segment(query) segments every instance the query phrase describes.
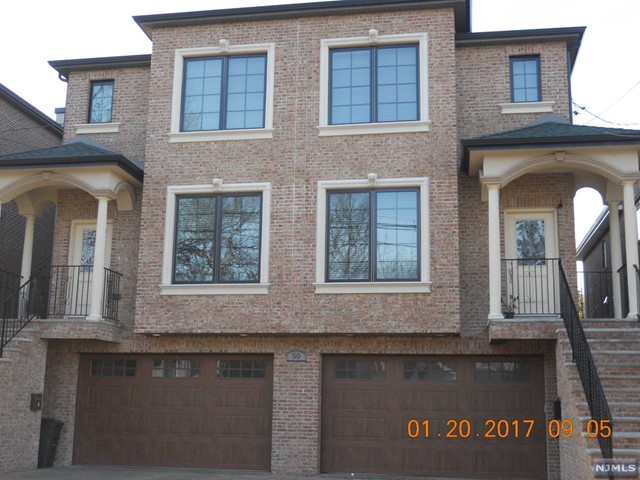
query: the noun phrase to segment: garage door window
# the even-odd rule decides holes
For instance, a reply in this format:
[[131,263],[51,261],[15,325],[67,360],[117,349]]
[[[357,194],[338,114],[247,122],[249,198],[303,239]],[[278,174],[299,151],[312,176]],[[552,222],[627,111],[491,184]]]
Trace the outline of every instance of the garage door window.
[[407,380],[445,381],[457,381],[457,364],[453,362],[425,361],[408,361],[404,363],[404,379]]
[[266,362],[261,360],[218,360],[217,365],[217,378],[238,379],[260,379],[266,377]]
[[157,359],[153,360],[152,377],[181,378],[200,378],[200,361],[196,360],[178,360]]
[[386,375],[385,362],[375,361],[337,361],[335,365],[335,378],[340,379],[378,380],[384,380]]
[[475,367],[477,381],[496,382],[526,382],[530,380],[531,370],[530,362],[516,361],[518,362],[476,362]]
[[91,376],[102,377],[135,377],[136,373],[136,360],[126,360],[104,359],[94,359],[91,363]]

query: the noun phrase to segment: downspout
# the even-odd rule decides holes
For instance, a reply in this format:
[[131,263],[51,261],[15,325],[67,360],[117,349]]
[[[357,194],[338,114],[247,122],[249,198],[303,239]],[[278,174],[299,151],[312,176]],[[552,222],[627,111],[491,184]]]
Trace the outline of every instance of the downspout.
[[574,47],[567,49],[567,69],[568,91],[568,96],[569,100],[568,104],[570,124],[573,124],[573,109],[572,88],[571,81],[572,71],[572,67],[571,56],[572,52],[577,51],[580,47],[580,42]]

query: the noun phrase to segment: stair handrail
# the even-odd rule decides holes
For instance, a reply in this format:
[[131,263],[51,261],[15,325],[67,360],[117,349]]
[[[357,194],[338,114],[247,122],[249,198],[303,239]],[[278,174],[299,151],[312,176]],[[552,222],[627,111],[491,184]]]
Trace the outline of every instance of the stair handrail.
[[561,263],[559,263],[560,277],[560,293],[561,313],[573,353],[573,360],[577,367],[591,416],[600,425],[604,419],[611,428],[611,434],[607,436],[598,435],[598,441],[603,458],[613,458],[613,444],[612,440],[613,430],[612,416],[584,330],[582,326],[572,293],[565,273]]
[[4,348],[30,321],[41,314],[41,306],[39,291],[39,282],[38,277],[32,276],[29,280],[22,284],[18,290],[13,292],[0,303],[0,359],[3,356]]

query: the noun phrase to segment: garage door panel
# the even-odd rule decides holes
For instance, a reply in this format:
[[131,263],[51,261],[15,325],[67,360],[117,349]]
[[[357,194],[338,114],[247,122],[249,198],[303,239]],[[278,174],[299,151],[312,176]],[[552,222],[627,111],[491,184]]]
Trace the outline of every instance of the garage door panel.
[[338,416],[334,418],[332,425],[333,427],[332,435],[336,438],[351,438],[374,439],[385,439],[387,435],[387,419],[376,417],[357,417],[359,418]]
[[[266,470],[270,469],[272,401],[272,361],[269,357],[217,356],[144,355],[124,360],[117,355],[99,357],[82,356],[78,396],[74,463],[113,465],[196,467],[201,468],[233,468]],[[244,375],[250,378],[226,378],[221,375]]]
[[[544,385],[541,359],[537,357],[478,357],[468,356],[446,357],[393,357],[389,356],[371,357],[341,357],[325,356],[324,363],[322,442],[322,472],[347,473],[354,472],[448,477],[544,479],[546,475],[546,451],[544,429],[534,429],[529,438],[523,438],[527,428],[522,419],[533,419],[536,426],[545,424],[544,409]],[[370,380],[340,378],[338,369],[355,365],[384,365],[384,374]],[[488,429],[487,420],[518,420],[519,435],[516,439],[512,424],[509,437],[492,439],[484,437]],[[412,419],[414,428],[410,437],[407,425]],[[428,421],[429,437],[425,437],[424,420]],[[501,460],[513,452],[512,460]],[[449,432],[458,438],[446,438]]]

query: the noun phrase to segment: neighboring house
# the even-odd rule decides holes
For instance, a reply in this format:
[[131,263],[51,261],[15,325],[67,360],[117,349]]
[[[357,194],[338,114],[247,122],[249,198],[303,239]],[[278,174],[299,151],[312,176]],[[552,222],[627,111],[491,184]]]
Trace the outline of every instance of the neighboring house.
[[[0,203],[0,301],[5,301],[4,295],[19,283],[27,281],[32,272],[38,272],[40,268],[50,265],[53,240],[53,233],[55,218],[55,208],[53,204],[43,205],[40,211],[32,212],[21,210],[22,205],[17,204],[14,199],[6,203]],[[58,145],[62,142],[63,129],[61,125],[51,119],[5,86],[0,83],[0,155]],[[33,259],[31,265],[22,263],[25,229],[33,230]]]
[[[134,17],[153,43],[153,55],[51,61],[51,65],[68,81],[64,145],[0,157],[0,201],[54,199],[57,211],[52,270],[27,292],[34,306],[18,311],[21,322],[31,319],[29,371],[16,350],[7,353],[0,375],[24,381],[0,394],[16,420],[0,420],[0,469],[32,468],[37,454],[38,421],[44,416],[64,421],[55,463],[269,470],[278,473],[356,472],[466,478],[589,479],[592,459],[613,451],[600,390],[587,390],[593,413],[588,412],[577,371],[586,357],[572,354],[560,316],[573,319],[571,296],[577,292],[573,206],[574,191],[586,185],[598,187],[608,202],[623,202],[625,215],[634,210],[633,187],[639,179],[640,132],[570,125],[570,76],[585,28],[472,33],[468,0],[341,1]],[[616,421],[624,417],[612,440],[616,455],[637,455],[637,391],[605,383]],[[604,329],[635,336],[638,324],[617,318]],[[604,436],[601,443],[579,432],[592,414]],[[617,343],[608,341],[609,350],[593,354],[610,376],[619,373],[608,360]],[[575,435],[554,435],[560,405],[563,418],[575,424]],[[29,393],[43,393],[43,411],[27,412]],[[627,258],[637,257],[635,227],[626,236]],[[502,301],[513,305],[515,318],[503,319]]]

